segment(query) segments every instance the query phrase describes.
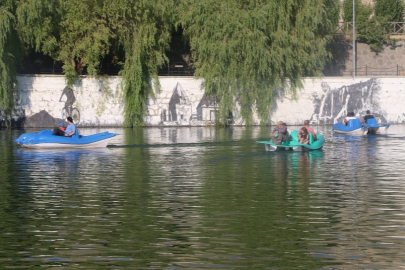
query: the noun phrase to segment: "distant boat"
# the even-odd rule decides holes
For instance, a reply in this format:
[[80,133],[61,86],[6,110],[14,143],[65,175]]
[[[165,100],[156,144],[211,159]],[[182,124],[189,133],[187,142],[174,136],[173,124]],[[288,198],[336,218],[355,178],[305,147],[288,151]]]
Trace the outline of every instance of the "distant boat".
[[42,130],[36,133],[27,133],[23,134],[13,141],[21,146],[27,148],[47,149],[64,148],[99,148],[106,147],[111,139],[118,134],[108,132],[104,132],[90,135],[87,136],[79,135],[77,131],[74,136],[68,137],[53,135],[53,130]]
[[277,151],[275,150],[281,151],[285,150],[290,151],[304,151],[317,150],[322,149],[323,146],[325,141],[324,139],[324,135],[323,135],[319,133],[316,134],[317,140],[315,140],[310,132],[309,137],[309,144],[305,144],[299,143],[298,136],[298,130],[293,130],[290,134],[290,140],[284,142],[283,141],[281,145],[276,145],[272,140],[266,141],[255,141],[258,143],[264,144],[265,146],[265,150],[268,151]]
[[381,125],[378,124],[375,118],[369,118],[371,119],[367,119],[365,124],[363,124],[364,128],[367,129],[367,134],[375,134],[379,133],[382,134],[386,134],[388,130],[388,129],[392,123],[388,123]]
[[382,125],[378,125],[376,119],[374,118],[370,118],[372,119],[367,119],[365,124],[363,124],[357,119],[352,119],[348,121],[347,126],[342,123],[338,123],[334,124],[332,129],[334,133],[340,134],[357,135],[378,134],[376,133],[386,134],[389,127],[390,127],[391,123],[384,124]]

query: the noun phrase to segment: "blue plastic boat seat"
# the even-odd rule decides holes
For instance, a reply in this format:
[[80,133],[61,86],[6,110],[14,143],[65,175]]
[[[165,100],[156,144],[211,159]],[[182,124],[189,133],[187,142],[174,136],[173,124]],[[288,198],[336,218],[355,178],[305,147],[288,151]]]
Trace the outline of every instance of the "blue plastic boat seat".
[[375,118],[370,118],[366,120],[366,124],[369,125],[378,125],[378,124]]
[[354,128],[361,127],[361,123],[360,120],[356,119],[350,119],[347,124],[347,128],[348,127]]
[[80,136],[77,127],[75,130],[75,133],[70,137],[75,138],[80,138]]

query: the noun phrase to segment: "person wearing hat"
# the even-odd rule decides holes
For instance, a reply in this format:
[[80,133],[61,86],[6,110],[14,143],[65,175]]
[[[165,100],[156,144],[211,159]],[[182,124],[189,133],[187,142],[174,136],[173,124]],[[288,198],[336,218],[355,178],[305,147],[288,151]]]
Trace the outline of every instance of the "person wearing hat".
[[368,111],[367,109],[366,114],[361,121],[362,125],[364,123],[366,123],[367,119],[375,118],[373,117],[375,116],[371,114],[369,109]]
[[66,126],[64,122],[62,122],[58,124],[58,127],[55,127],[53,131],[53,135],[61,136],[65,136],[65,134]]

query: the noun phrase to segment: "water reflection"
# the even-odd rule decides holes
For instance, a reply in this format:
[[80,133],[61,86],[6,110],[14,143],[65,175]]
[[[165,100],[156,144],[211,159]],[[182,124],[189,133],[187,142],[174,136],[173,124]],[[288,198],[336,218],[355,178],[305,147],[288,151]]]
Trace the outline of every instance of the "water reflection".
[[101,171],[108,169],[113,161],[118,151],[112,151],[108,149],[88,150],[43,150],[19,149],[14,152],[16,156],[14,156],[16,164],[23,168],[20,172],[26,175],[28,173],[31,179],[61,179],[66,178],[75,179],[79,178],[80,173],[99,175]]
[[325,127],[322,131],[327,139],[323,150],[306,152],[267,152],[254,141],[269,137],[269,127],[220,129],[208,128],[168,128],[122,129],[113,131],[122,134],[111,142],[111,146],[103,150],[43,151],[15,148],[11,141],[18,133],[1,134],[0,154],[0,268],[36,268],[99,269],[213,269],[218,268],[241,269],[397,269],[403,265],[403,216],[405,208],[405,186],[403,180],[405,156],[401,149],[404,130],[394,126],[390,131],[399,133],[391,135],[361,136],[335,136]]

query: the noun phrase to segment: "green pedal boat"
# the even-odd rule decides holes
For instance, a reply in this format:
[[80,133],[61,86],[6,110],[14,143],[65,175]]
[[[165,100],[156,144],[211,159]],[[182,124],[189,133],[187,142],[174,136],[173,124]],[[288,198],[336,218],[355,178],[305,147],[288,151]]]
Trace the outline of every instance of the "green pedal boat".
[[305,144],[299,143],[298,136],[298,130],[293,130],[290,134],[290,139],[291,140],[287,141],[281,143],[283,144],[279,145],[274,144],[272,140],[268,141],[255,141],[258,143],[264,144],[265,146],[265,150],[268,151],[303,151],[318,150],[322,148],[324,144],[325,140],[323,135],[318,133],[316,135],[318,140],[314,141],[312,134],[309,134],[310,138],[309,140],[309,144]]

